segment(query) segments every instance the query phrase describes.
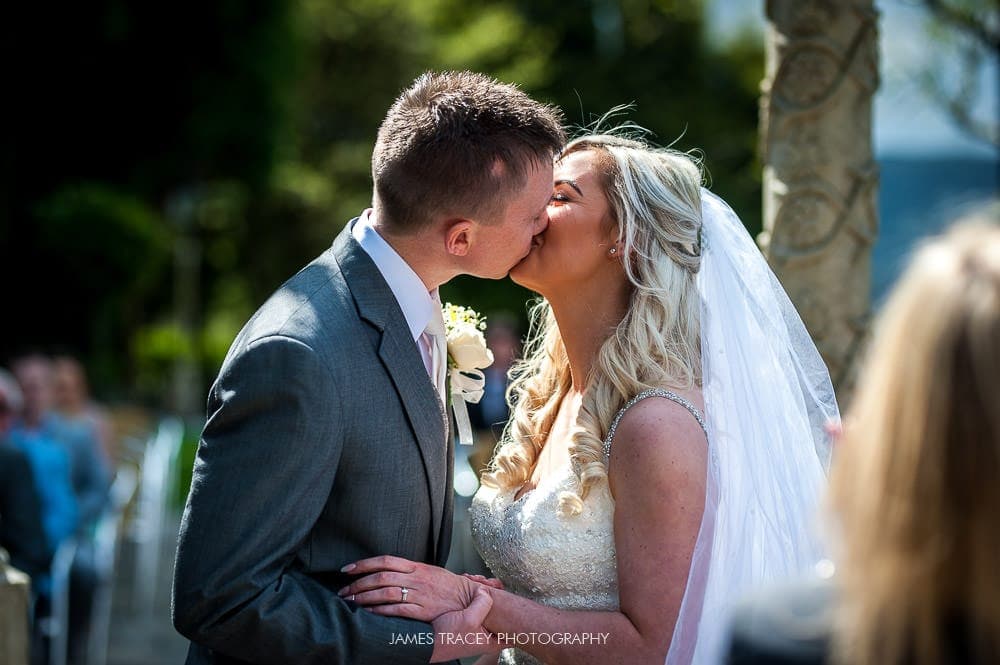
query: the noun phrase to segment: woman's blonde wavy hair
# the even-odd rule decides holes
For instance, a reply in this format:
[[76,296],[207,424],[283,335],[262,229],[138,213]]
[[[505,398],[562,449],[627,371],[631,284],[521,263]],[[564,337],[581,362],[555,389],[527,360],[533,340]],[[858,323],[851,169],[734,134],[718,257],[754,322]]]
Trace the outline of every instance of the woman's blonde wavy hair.
[[[596,153],[604,191],[622,248],[624,271],[632,287],[628,312],[601,347],[585,388],[580,412],[572,436],[570,455],[579,482],[576,490],[560,495],[559,513],[564,516],[579,514],[590,489],[607,479],[602,443],[616,413],[628,399],[647,388],[660,387],[688,389],[701,384],[700,303],[695,281],[701,260],[701,171],[697,162],[685,153],[650,146],[644,142],[611,134],[592,134],[570,141],[559,157],[586,150]],[[571,384],[569,362],[558,326],[548,302],[541,298],[533,307],[524,360],[513,367],[507,397],[513,411],[500,445],[483,480],[488,487],[517,488],[527,481]]]
[[837,576],[843,592],[835,623],[836,662],[861,665],[950,662],[949,642],[966,638],[972,662],[995,662],[1000,653],[1000,225],[986,224],[960,225],[919,252],[883,310],[869,354],[867,366],[848,418],[844,439],[836,451],[831,476],[831,501],[840,547]]

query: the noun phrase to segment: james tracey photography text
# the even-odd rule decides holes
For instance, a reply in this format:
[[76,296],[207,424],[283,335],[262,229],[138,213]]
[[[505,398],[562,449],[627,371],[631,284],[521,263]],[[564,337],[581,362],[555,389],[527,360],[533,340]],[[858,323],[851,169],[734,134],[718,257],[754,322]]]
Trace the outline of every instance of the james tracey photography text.
[[[610,633],[533,632],[505,633],[490,635],[483,633],[456,633],[444,632],[439,634],[441,645],[471,645],[486,646],[493,644],[502,647],[513,647],[531,645],[606,645]],[[405,634],[393,633],[389,645],[434,645],[435,633],[421,633]]]

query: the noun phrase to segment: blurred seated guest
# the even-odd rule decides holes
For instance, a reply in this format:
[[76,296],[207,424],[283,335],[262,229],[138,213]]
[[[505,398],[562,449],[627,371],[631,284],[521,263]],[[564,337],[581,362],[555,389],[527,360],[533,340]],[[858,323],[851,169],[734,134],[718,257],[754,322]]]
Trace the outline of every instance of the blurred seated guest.
[[19,411],[15,412],[8,433],[10,443],[24,454],[28,460],[40,500],[43,526],[49,547],[53,550],[75,533],[79,522],[78,504],[73,490],[71,460],[68,450],[44,426],[44,411],[39,409],[38,391],[44,390],[31,368],[26,368],[17,377],[23,398]]
[[78,532],[90,535],[107,502],[110,480],[107,466],[94,430],[66,420],[53,410],[54,364],[45,356],[35,354],[22,357],[14,361],[13,368],[24,395],[24,413],[22,422],[15,424],[15,432],[33,433],[54,441],[63,447],[69,455],[72,485],[79,509]]
[[43,527],[40,498],[35,485],[27,456],[8,441],[7,434],[12,423],[14,413],[20,409],[21,395],[14,378],[0,368],[0,546],[9,553],[11,565],[29,575],[34,589],[47,572],[51,562],[52,553]]
[[[55,448],[62,452],[68,462],[71,495],[78,508],[70,534],[76,533],[77,545],[69,579],[69,663],[80,662],[86,652],[86,637],[88,633],[95,589],[99,581],[95,566],[92,535],[98,519],[107,503],[109,482],[105,466],[96,440],[86,432],[68,424],[52,410],[52,365],[45,356],[30,355],[14,360],[13,369],[23,394],[22,416],[15,423],[10,436],[25,449]],[[54,471],[40,482],[65,484],[66,475],[60,470],[57,477]]]
[[114,458],[110,423],[105,409],[91,398],[85,371],[81,363],[75,358],[64,355],[55,357],[52,362],[53,376],[53,401],[54,409],[68,426],[78,428],[81,432],[80,436],[97,442],[99,451],[103,454],[105,467],[110,467]]
[[505,425],[509,416],[506,394],[509,370],[520,353],[519,337],[515,323],[510,318],[502,316],[489,316],[486,332],[486,342],[494,356],[494,362],[483,370],[486,380],[483,397],[478,403],[469,405],[471,421],[476,428],[484,430]]
[[[75,534],[79,521],[78,505],[73,491],[70,455],[65,446],[42,427],[43,413],[38,408],[37,392],[40,388],[34,376],[29,372],[17,377],[23,397],[19,410],[15,412],[12,425],[8,433],[9,442],[26,457],[31,469],[31,474],[40,499],[42,522],[49,551],[54,552]],[[32,663],[38,665],[47,661],[48,639],[42,631],[43,619],[51,614],[52,578],[47,570],[32,581],[33,591],[36,595],[34,631],[32,638]]]
[[961,663],[1000,663],[1000,311],[1000,224],[966,222],[921,249],[884,307],[833,465],[830,490],[839,561],[831,581],[794,587],[747,602],[736,615],[728,663],[830,663],[870,665]]

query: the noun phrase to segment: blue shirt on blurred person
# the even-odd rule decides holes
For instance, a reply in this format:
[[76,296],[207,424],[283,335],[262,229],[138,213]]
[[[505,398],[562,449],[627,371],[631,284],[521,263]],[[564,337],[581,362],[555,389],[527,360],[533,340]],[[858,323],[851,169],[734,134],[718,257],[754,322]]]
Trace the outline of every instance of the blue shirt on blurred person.
[[79,511],[77,501],[73,491],[71,461],[67,448],[42,429],[29,429],[17,422],[8,434],[11,443],[25,454],[29,462],[37,490],[41,499],[43,524],[50,547],[54,550],[76,531],[79,523]]
[[70,420],[54,413],[48,413],[43,417],[41,428],[50,438],[63,445],[69,455],[72,486],[79,507],[79,531],[89,535],[107,504],[110,478],[95,430],[87,422]]

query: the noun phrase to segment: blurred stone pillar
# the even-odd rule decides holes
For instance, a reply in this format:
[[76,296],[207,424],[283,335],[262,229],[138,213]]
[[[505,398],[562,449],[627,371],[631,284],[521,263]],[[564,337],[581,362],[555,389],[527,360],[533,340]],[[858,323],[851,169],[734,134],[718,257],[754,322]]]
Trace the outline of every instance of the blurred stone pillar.
[[30,636],[29,629],[29,610],[30,582],[28,576],[16,569],[9,566],[6,551],[0,549],[0,663],[7,665],[28,665]]
[[176,322],[190,345],[187,353],[182,355],[175,360],[172,391],[172,408],[183,417],[197,417],[203,413],[204,399],[200,368],[200,273],[202,258],[202,247],[197,231],[195,218],[199,195],[197,188],[176,191],[167,203],[167,215],[174,227],[175,232],[174,249],[174,310]]
[[764,161],[763,230],[758,242],[801,315],[828,366],[843,407],[850,398],[859,352],[867,335],[870,313],[871,252],[878,226],[876,198],[878,178],[872,143],[872,98],[878,86],[877,13],[872,0],[766,0],[768,25],[765,79],[761,99],[761,136]]

